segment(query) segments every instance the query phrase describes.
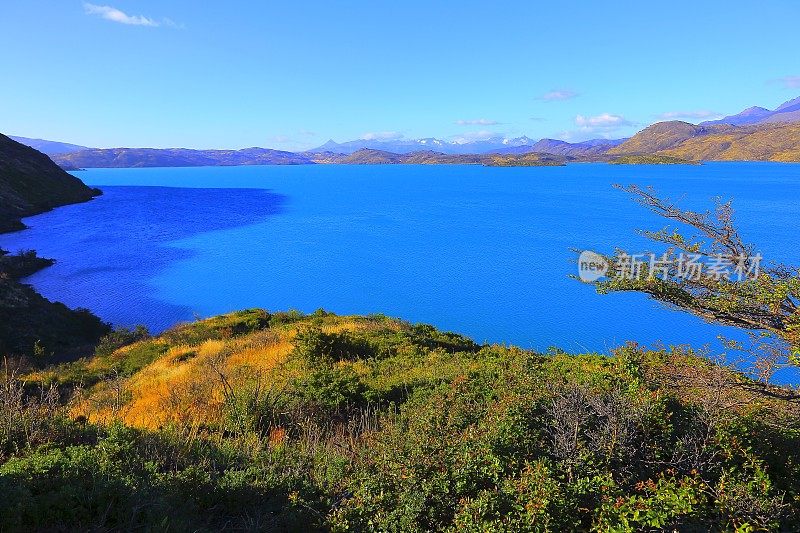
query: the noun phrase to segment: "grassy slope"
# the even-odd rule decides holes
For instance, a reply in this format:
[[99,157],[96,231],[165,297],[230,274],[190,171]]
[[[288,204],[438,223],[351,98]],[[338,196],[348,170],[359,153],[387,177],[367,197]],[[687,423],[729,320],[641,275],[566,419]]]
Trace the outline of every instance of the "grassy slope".
[[488,166],[503,167],[528,166],[560,166],[565,164],[565,159],[558,156],[553,156],[548,154],[529,153],[517,155],[490,155],[484,164]]
[[729,132],[721,133],[688,139],[676,147],[660,152],[663,155],[695,160],[736,161],[770,161],[793,162],[800,161],[800,122],[786,125],[772,126],[748,129],[744,128]]
[[695,164],[697,162],[676,157],[661,155],[628,155],[616,157],[609,162],[612,164],[626,165],[647,164]]
[[769,124],[736,127],[724,125],[706,126],[696,126],[682,122],[673,121],[660,123],[646,128],[621,145],[609,151],[609,155],[654,155],[679,158],[694,161],[775,161],[792,162],[800,161],[800,122],[785,124]]
[[419,531],[654,530],[795,529],[800,523],[800,465],[798,404],[785,389],[766,388],[689,352],[622,349],[615,356],[538,354],[504,346],[479,346],[461,336],[382,317],[341,317],[319,312],[307,317],[251,310],[186,325],[98,357],[28,376],[29,388],[36,382],[60,383],[62,392],[78,380],[91,385],[70,402],[68,418],[89,421],[87,426],[51,415],[32,440],[7,436],[1,450],[17,449],[0,468],[0,488],[7,496],[0,518],[6,525],[111,528],[155,527],[175,529],[234,528],[293,530]]

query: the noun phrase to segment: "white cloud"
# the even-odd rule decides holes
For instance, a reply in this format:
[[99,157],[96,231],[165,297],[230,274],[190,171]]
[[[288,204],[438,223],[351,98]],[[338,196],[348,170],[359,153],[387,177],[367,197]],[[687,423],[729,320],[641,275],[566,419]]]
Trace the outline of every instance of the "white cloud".
[[127,25],[154,27],[164,26],[174,28],[182,28],[184,27],[168,18],[158,20],[141,15],[130,15],[116,8],[109,6],[84,3],[83,5],[85,13],[89,15],[97,16],[106,20]]
[[500,124],[500,122],[493,120],[482,118],[481,119],[463,120],[457,120],[455,124],[468,126],[475,125],[487,126],[496,125]]
[[577,115],[575,118],[576,130],[565,131],[558,134],[557,138],[570,142],[578,142],[595,138],[620,138],[619,129],[637,125],[620,115],[605,113],[594,116],[589,116]]
[[607,113],[603,113],[603,114],[591,117],[587,117],[582,115],[577,115],[575,119],[575,124],[581,128],[590,128],[594,129],[599,128],[615,128],[632,125],[631,122],[620,115],[616,115]]
[[663,120],[673,120],[682,118],[689,119],[713,119],[723,116],[719,113],[707,110],[699,110],[695,111],[676,111],[666,112],[656,115],[656,118]]
[[784,88],[793,89],[800,88],[800,76],[794,75],[789,75],[791,76],[786,76],[772,81],[782,84]]
[[579,96],[579,93],[572,90],[562,89],[560,90],[553,90],[545,93],[537,98],[545,101],[560,101],[569,100]]
[[361,139],[366,140],[376,140],[381,141],[398,140],[404,137],[402,133],[391,131],[387,131],[385,132],[369,132],[362,135]]

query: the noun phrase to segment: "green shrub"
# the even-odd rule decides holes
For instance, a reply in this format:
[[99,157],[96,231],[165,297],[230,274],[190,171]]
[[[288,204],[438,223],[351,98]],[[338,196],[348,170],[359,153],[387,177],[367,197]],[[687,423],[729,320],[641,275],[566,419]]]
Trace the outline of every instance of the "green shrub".
[[304,403],[314,407],[320,407],[328,409],[336,409],[351,405],[359,405],[365,403],[370,396],[367,389],[351,366],[339,366],[323,365],[302,378],[295,380],[293,384],[293,394]]
[[374,355],[374,350],[370,343],[364,339],[348,332],[332,333],[325,332],[317,326],[309,326],[298,332],[295,340],[294,355],[310,366],[321,364],[328,364],[339,361],[351,361],[368,358]]
[[110,355],[118,349],[149,337],[149,333],[146,327],[139,325],[133,329],[125,328],[124,327],[116,328],[113,331],[101,338],[95,349],[95,356],[100,357],[106,357]]

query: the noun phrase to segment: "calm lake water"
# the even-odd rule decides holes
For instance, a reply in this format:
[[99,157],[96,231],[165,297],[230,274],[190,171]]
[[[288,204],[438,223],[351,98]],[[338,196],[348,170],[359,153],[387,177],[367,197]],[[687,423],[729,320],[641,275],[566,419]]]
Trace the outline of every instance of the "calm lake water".
[[638,228],[660,229],[666,224],[611,187],[613,183],[652,185],[663,195],[681,199],[687,208],[708,208],[716,196],[733,199],[740,227],[748,240],[757,243],[766,260],[800,264],[797,224],[800,219],[800,164],[720,163],[697,166],[617,166],[593,164],[532,168],[491,168],[476,166],[281,166],[88,170],[75,175],[104,191],[102,198],[26,219],[30,229],[0,236],[0,247],[12,250],[35,249],[58,263],[28,279],[47,298],[90,309],[104,319],[120,325],[144,324],[157,331],[183,321],[249,307],[311,311],[321,307],[342,314],[381,313],[464,333],[479,341],[505,342],[541,350],[555,345],[570,351],[606,351],[630,339],[644,343],[711,345],[718,348],[717,335],[735,332],[665,308],[639,294],[596,295],[593,289],[567,277],[576,270],[574,249],[648,251],[654,248],[634,232]]

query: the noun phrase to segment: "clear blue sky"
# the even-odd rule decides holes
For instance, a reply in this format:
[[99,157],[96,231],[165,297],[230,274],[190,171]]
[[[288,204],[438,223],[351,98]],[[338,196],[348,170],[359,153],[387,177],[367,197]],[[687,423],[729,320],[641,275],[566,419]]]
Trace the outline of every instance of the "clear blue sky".
[[101,147],[130,146],[221,148],[264,146],[292,149],[313,147],[331,138],[341,141],[367,136],[465,138],[493,135],[574,138],[625,136],[663,117],[685,118],[695,122],[713,114],[729,114],[751,105],[771,107],[800,94],[799,1],[743,2],[701,0],[660,2],[578,1],[551,2],[519,1],[238,1],[92,0],[2,0],[0,7],[0,132]]

